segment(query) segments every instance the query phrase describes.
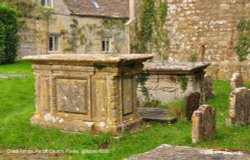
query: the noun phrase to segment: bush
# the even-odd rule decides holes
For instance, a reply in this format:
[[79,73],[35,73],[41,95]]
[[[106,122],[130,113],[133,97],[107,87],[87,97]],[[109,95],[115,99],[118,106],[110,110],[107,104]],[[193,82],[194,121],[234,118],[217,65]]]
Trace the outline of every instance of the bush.
[[0,64],[7,63],[12,63],[14,62],[17,55],[17,49],[19,40],[17,34],[18,30],[17,13],[15,9],[11,8],[4,4],[1,4],[0,7],[0,24],[1,22],[0,29]]
[[4,54],[5,48],[5,43],[4,45],[5,37],[6,34],[5,31],[4,23],[3,25],[0,21],[0,64],[2,64],[5,60],[5,52]]

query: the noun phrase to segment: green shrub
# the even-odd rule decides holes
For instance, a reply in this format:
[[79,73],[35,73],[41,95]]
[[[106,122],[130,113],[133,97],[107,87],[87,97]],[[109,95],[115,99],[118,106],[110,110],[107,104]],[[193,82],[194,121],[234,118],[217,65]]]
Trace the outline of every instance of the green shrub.
[[17,49],[19,40],[18,37],[18,33],[17,35],[18,30],[17,13],[15,9],[9,7],[5,4],[1,4],[0,7],[0,23],[2,24],[1,27],[1,36],[2,40],[0,45],[1,47],[0,51],[2,48],[4,52],[3,53],[1,52],[0,60],[0,64],[7,63],[12,63],[14,62],[17,55]]
[[3,25],[0,21],[0,64],[2,64],[5,60],[5,52],[4,54],[5,48],[5,43],[4,45],[5,37],[6,34],[5,31],[4,23]]

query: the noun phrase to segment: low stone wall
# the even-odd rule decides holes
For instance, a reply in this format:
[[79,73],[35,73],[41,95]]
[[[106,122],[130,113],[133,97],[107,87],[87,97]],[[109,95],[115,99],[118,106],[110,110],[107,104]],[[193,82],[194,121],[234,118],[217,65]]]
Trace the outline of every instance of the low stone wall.
[[[139,102],[142,105],[144,101],[153,100],[158,100],[164,103],[167,103],[171,101],[185,96],[190,92],[197,92],[201,93],[202,97],[204,97],[203,91],[204,73],[205,75],[204,69],[211,64],[205,63],[201,63],[169,63],[165,64],[159,63],[144,63],[144,72],[138,79],[139,84],[138,85],[138,91],[137,89]],[[144,80],[144,82],[141,81]]]
[[212,77],[217,79],[229,81],[234,73],[239,72],[241,73],[245,82],[246,82],[250,81],[250,69],[249,71],[250,66],[250,62],[241,62],[233,61],[231,62],[213,62],[212,65],[207,68],[206,71],[207,74],[212,76]]

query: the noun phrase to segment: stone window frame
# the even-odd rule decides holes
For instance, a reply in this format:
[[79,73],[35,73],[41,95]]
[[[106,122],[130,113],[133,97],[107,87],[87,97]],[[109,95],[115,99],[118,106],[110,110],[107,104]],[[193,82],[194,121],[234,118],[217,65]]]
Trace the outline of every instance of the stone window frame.
[[[50,35],[49,33],[48,44],[48,48],[49,52],[58,52],[60,47],[59,43],[60,41],[60,35],[59,34],[51,33]],[[51,42],[52,39],[52,44]]]
[[102,39],[102,51],[105,52],[110,52],[111,46],[111,42],[110,38],[106,38]]
[[[40,5],[44,7],[51,8],[55,7],[54,6],[54,0],[40,0]],[[44,5],[43,3],[44,1]]]

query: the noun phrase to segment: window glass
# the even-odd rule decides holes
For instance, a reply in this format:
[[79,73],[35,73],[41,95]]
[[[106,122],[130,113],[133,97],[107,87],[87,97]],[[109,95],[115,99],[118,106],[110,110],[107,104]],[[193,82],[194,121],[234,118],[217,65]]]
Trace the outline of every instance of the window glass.
[[58,51],[59,49],[59,37],[56,35],[51,35],[49,38],[49,51]]
[[47,0],[47,5],[48,7],[52,7],[52,5],[51,0]]
[[44,6],[46,5],[45,0],[41,0],[41,5]]
[[40,3],[42,6],[47,7],[53,7],[53,0],[41,0]]
[[58,36],[55,36],[54,39],[54,50],[57,51],[58,51],[59,48],[58,45],[59,47],[58,38],[59,40]]
[[49,38],[49,51],[53,51],[53,37],[51,35]]
[[106,40],[105,38],[102,42],[102,51],[107,52],[109,52],[110,48],[110,42],[108,38]]

